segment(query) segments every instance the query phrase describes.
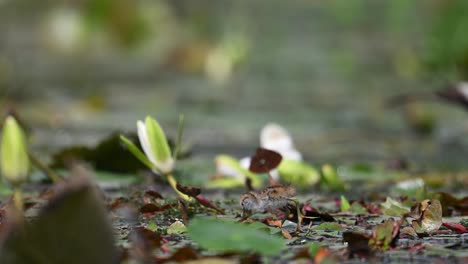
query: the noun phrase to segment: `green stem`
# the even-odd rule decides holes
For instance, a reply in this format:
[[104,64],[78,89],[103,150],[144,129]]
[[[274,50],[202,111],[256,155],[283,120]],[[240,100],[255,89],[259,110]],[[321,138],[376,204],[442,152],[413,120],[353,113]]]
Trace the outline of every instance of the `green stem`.
[[50,168],[41,162],[36,156],[29,152],[28,155],[31,161],[36,167],[47,175],[52,181],[52,182],[56,183],[61,181],[61,177]]
[[24,206],[22,196],[22,191],[20,187],[14,187],[13,190],[13,194],[14,204],[17,210],[22,213],[24,210]]
[[192,201],[192,198],[189,196],[181,192],[177,189],[177,182],[173,176],[172,174],[167,174],[166,177],[170,185],[174,190],[183,200],[188,201]]
[[178,132],[174,151],[173,156],[174,161],[177,162],[177,160],[181,147],[181,140],[183,132],[184,124],[184,115],[182,114],[179,115]]

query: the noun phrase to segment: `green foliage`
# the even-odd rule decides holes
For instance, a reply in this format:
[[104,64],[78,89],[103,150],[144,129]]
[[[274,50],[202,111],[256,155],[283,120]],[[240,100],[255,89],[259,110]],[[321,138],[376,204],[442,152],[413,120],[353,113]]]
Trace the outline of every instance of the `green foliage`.
[[341,212],[345,212],[350,210],[351,208],[351,206],[349,202],[345,197],[346,196],[341,195],[340,201],[341,200],[340,204],[340,208]]
[[322,179],[321,186],[327,188],[328,188],[334,191],[344,191],[345,187],[343,182],[342,181],[339,177],[335,168],[328,164],[326,164],[322,166]]
[[427,59],[430,66],[436,70],[453,70],[464,77],[468,77],[468,34],[465,33],[465,30],[468,26],[468,18],[466,14],[468,11],[468,1],[462,0],[456,0],[445,3],[438,11],[439,13],[438,17],[433,26],[433,33],[428,36],[429,40],[428,59]]
[[320,175],[317,169],[303,162],[291,160],[287,160],[283,159],[278,168],[278,172],[283,180],[296,186],[305,188],[318,183],[320,179]]
[[314,230],[318,230],[333,231],[343,231],[344,229],[340,224],[333,222],[324,222],[314,228]]
[[381,224],[377,225],[374,230],[374,236],[370,238],[369,243],[370,248],[374,250],[379,249],[383,251],[387,251],[389,249],[394,238],[394,227],[395,222],[391,219],[390,219]]
[[[257,188],[262,186],[262,180],[260,176],[242,167],[238,160],[235,158],[228,155],[218,155],[216,158],[216,162],[224,163],[227,166],[233,169],[239,173],[239,175],[244,175],[249,178],[252,182],[252,185]],[[243,180],[236,180],[242,183],[243,185]]]
[[273,236],[244,224],[239,223],[222,221],[214,219],[207,219],[197,218],[192,220],[188,227],[188,233],[192,240],[199,244],[200,246],[209,250],[224,252],[253,252],[269,256],[278,255],[285,245],[282,238]]
[[410,208],[409,208],[405,206],[401,203],[392,199],[393,198],[387,197],[386,201],[385,202],[381,204],[382,212],[383,214],[391,216],[401,216],[410,212]]
[[132,142],[127,138],[125,136],[121,135],[120,138],[121,140],[131,153],[139,160],[150,169],[154,169],[154,167],[155,167],[142,151]]
[[181,234],[186,232],[187,230],[186,226],[181,222],[180,221],[176,221],[169,226],[167,230],[167,234]]
[[29,169],[29,160],[26,140],[25,135],[22,129],[13,116],[8,116],[6,119],[4,124],[1,145],[1,170],[3,175],[8,182],[13,185],[16,186],[20,185],[27,180]]

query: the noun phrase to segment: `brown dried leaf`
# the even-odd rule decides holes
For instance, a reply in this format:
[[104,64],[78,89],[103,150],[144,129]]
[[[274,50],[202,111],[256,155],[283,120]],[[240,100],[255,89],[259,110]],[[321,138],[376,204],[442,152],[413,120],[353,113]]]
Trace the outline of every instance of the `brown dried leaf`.
[[259,147],[261,148],[257,148],[255,155],[251,157],[251,161],[250,165],[249,170],[255,173],[266,173],[272,170],[278,166],[281,162],[282,160],[282,156],[278,153],[274,151],[263,148]]
[[201,192],[201,189],[196,187],[183,185],[178,182],[177,181],[176,187],[179,191],[189,196],[194,197],[198,196]]
[[213,209],[218,212],[218,213],[223,215],[225,214],[224,210],[223,210],[215,205],[210,201],[206,198],[200,195],[199,195],[195,197],[198,202],[202,205],[209,208]]
[[170,203],[172,204],[167,204],[162,206],[158,206],[154,204],[146,204],[144,205],[139,209],[140,213],[148,214],[152,214],[152,213],[164,211],[173,207],[177,205],[174,203]]
[[348,243],[348,253],[350,258],[356,257],[361,258],[367,258],[371,255],[371,251],[369,245],[369,241],[370,237],[365,234],[356,232],[344,232],[343,235],[343,241]]

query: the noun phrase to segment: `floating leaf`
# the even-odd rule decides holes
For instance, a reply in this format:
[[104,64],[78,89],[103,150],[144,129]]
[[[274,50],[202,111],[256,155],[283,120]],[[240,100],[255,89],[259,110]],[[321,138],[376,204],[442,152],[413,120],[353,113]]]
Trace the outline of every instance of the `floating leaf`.
[[183,223],[179,221],[176,221],[170,225],[167,230],[167,233],[170,234],[179,234],[187,232],[187,228],[186,227]]
[[376,250],[379,249],[383,251],[386,251],[394,246],[397,238],[401,222],[393,220],[394,219],[389,219],[383,223],[376,226],[373,230],[373,234],[369,241],[369,245],[372,250]]
[[151,231],[155,232],[158,228],[157,224],[153,221],[149,222],[146,228]]
[[368,210],[358,202],[356,201],[354,201],[351,205],[351,209],[350,209],[352,213],[357,214],[367,214],[368,212]]
[[279,237],[273,236],[244,224],[232,222],[225,222],[214,219],[204,219],[198,218],[193,220],[192,220],[188,228],[188,233],[192,240],[199,244],[202,247],[211,250],[225,252],[253,252],[270,256],[279,254],[284,247],[283,239]]
[[318,230],[333,231],[343,231],[344,229],[340,224],[333,222],[325,222],[315,227],[314,226],[314,230]]
[[400,203],[401,202],[396,201],[389,197],[388,196],[385,202],[381,204],[382,212],[384,215],[395,216],[402,216],[410,212],[410,208],[407,207]]
[[[432,200],[425,200],[415,206],[410,215],[417,219],[412,222],[413,227],[418,234],[422,233],[426,234],[430,234],[438,230],[442,224],[442,208],[440,202],[434,199]],[[418,215],[421,217],[416,218]]]
[[353,257],[366,258],[371,254],[371,251],[369,245],[369,236],[365,234],[357,232],[344,232],[343,235],[343,241],[348,243],[348,253],[351,258]]

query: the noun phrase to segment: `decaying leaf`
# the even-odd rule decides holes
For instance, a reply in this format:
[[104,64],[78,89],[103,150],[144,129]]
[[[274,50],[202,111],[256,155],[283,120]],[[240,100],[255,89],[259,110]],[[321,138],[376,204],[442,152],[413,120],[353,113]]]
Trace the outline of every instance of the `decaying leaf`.
[[444,192],[441,192],[437,193],[437,198],[441,203],[443,205],[442,210],[443,208],[443,216],[450,216],[455,213],[464,216],[468,215],[468,196],[459,199],[448,193]]
[[180,221],[176,221],[170,225],[167,230],[167,233],[170,234],[178,234],[185,233],[187,230],[186,226]]
[[372,250],[379,250],[386,251],[394,246],[399,233],[400,226],[402,220],[397,221],[390,219],[380,224],[373,229],[372,236],[369,241],[369,245]]
[[442,223],[442,208],[440,202],[434,199],[432,200],[425,200],[412,207],[411,211],[410,216],[414,218],[412,225],[415,230],[417,234],[431,234],[438,230]]
[[192,197],[196,197],[197,196],[201,193],[201,189],[196,187],[191,186],[183,185],[178,182],[177,182],[176,186],[179,191],[183,193]]
[[266,173],[274,169],[281,163],[282,157],[280,154],[274,151],[263,148],[257,148],[255,155],[251,157],[251,161],[249,169],[251,172],[258,173]]
[[368,235],[362,233],[356,232],[352,232],[348,231],[343,233],[343,241],[348,243],[348,254],[350,258],[356,257],[359,258],[366,258],[370,256],[371,255],[371,251],[369,246],[369,242],[370,238]]
[[464,226],[458,223],[447,223],[443,222],[442,225],[447,228],[458,234],[468,233],[468,229]]
[[391,216],[402,216],[410,212],[410,208],[409,208],[405,206],[401,203],[392,199],[393,198],[387,197],[386,201],[385,202],[381,204],[382,212],[383,214]]
[[202,205],[208,208],[214,209],[216,211],[220,214],[225,214],[223,210],[214,204],[206,198],[204,196],[198,195],[199,196],[195,197],[198,202]]

